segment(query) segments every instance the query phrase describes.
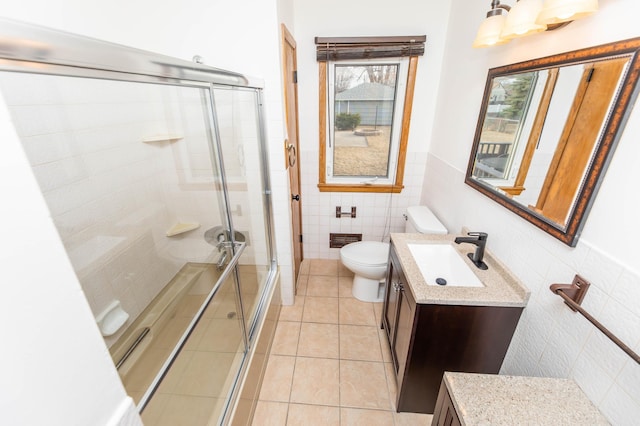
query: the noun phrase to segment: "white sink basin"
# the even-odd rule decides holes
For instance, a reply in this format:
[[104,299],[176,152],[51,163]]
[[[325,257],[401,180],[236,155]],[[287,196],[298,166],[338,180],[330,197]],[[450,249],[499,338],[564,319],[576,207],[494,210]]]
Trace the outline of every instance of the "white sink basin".
[[[441,286],[476,287],[483,287],[483,285],[465,262],[461,256],[451,244],[447,243],[445,244],[408,244],[409,249],[421,272],[427,285]],[[447,281],[445,285],[439,284],[435,281],[444,282],[440,279]]]

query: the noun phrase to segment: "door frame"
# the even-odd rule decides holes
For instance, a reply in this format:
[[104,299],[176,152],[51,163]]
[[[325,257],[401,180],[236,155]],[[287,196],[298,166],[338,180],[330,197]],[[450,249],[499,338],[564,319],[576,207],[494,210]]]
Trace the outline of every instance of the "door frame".
[[[300,175],[300,162],[298,108],[297,75],[297,60],[296,41],[283,22],[281,26],[282,42],[282,63],[285,116],[285,123],[287,131],[287,137],[284,141],[284,153],[285,167],[288,171],[291,202],[291,219],[294,277],[294,289],[297,289],[297,281],[302,261],[304,257],[302,235],[302,209]],[[291,50],[292,70],[288,70],[287,48]],[[293,199],[297,195],[299,196],[297,200]],[[289,109],[291,104],[294,110]],[[292,165],[292,155],[294,159]]]

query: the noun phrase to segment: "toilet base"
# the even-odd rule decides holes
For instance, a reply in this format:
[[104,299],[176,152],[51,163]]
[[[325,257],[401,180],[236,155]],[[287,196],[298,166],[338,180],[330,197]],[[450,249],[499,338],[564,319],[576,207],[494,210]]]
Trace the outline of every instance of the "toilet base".
[[376,280],[370,279],[357,275],[355,275],[353,280],[352,293],[355,298],[364,302],[383,302],[385,289],[385,280]]

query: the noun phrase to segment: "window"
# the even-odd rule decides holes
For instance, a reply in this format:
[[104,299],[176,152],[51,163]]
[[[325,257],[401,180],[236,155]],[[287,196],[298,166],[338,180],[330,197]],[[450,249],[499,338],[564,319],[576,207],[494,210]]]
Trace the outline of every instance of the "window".
[[393,184],[396,170],[400,130],[398,123],[402,123],[402,108],[405,91],[408,60],[402,59],[401,61],[351,62],[345,63],[337,62],[329,64],[328,107],[326,154],[326,179],[328,183],[361,184],[365,182],[383,184]]
[[[320,138],[319,191],[360,192],[401,192],[403,176],[418,55],[424,51],[425,36],[415,37],[401,37],[328,39],[316,38],[320,71],[320,100],[319,104]],[[415,41],[421,38],[423,43]]]

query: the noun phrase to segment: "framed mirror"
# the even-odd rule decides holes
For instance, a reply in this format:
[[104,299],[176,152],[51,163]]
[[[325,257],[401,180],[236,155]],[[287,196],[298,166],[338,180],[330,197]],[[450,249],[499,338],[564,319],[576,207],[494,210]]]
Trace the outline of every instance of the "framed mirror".
[[638,54],[640,47],[640,37],[613,43],[490,69],[488,75],[465,180],[467,184],[570,246],[575,246],[578,238],[623,128],[637,96],[637,85],[640,69]]

